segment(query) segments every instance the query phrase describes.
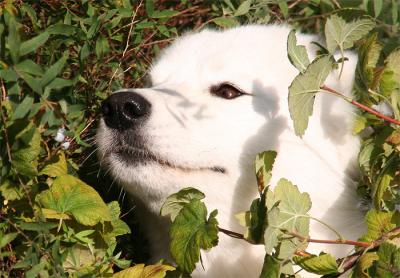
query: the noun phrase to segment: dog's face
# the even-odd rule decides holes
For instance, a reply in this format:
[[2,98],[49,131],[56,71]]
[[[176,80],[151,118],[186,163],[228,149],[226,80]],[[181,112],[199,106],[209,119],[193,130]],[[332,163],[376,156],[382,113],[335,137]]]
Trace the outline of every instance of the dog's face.
[[286,60],[285,38],[268,43],[268,36],[274,37],[274,32],[283,31],[278,27],[270,30],[271,34],[259,32],[254,27],[250,30],[217,32],[207,31],[185,36],[165,50],[151,71],[152,87],[144,89],[126,89],[118,91],[107,99],[102,106],[103,115],[97,137],[101,161],[111,168],[113,175],[123,184],[128,191],[149,194],[156,199],[185,186],[195,186],[206,184],[211,187],[216,184],[236,182],[244,170],[248,171],[257,152],[275,147],[278,131],[290,124],[280,117],[281,106],[286,106],[287,87],[295,72]]

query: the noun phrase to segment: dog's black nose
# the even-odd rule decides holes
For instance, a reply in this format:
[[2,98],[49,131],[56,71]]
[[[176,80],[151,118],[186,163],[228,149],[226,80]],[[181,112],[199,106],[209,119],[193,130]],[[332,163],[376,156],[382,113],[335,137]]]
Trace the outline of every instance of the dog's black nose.
[[111,128],[121,130],[125,130],[129,128],[136,122],[145,118],[150,112],[151,104],[142,96],[136,93],[132,92],[118,92],[113,94],[105,100],[103,102],[101,106],[101,111],[103,115],[104,120],[107,126]]

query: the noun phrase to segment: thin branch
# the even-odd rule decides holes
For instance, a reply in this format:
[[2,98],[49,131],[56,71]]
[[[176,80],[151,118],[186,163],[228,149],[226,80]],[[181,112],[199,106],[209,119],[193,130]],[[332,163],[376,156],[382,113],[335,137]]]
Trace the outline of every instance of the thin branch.
[[218,227],[219,232],[221,232],[229,236],[234,238],[246,240],[247,241],[244,236],[245,235],[235,232],[225,229]]
[[321,86],[321,89],[338,96],[344,99],[355,106],[365,111],[378,117],[379,118],[389,122],[393,124],[398,125],[400,126],[400,121],[392,118],[383,114],[376,110],[358,102],[354,100],[352,100],[335,90],[325,85]]
[[305,237],[297,233],[287,231],[289,232],[285,232],[285,233],[293,236],[303,241],[311,243],[315,243],[334,244],[352,245],[355,246],[363,247],[365,248],[370,247],[371,243],[365,242],[361,242],[349,240],[342,239],[334,240],[330,240],[314,239]]

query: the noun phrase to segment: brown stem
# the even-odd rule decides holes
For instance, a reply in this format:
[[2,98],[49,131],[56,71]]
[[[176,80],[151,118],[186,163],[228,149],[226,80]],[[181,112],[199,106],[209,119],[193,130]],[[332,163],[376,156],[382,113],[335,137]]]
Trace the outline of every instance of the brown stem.
[[305,241],[315,243],[334,244],[340,244],[357,246],[367,248],[365,247],[369,247],[371,244],[372,243],[365,242],[361,242],[349,240],[339,240],[341,239],[335,240],[329,240],[313,239],[304,237],[294,232],[286,232],[286,234],[288,234],[298,238],[303,241]]
[[[348,100],[350,103],[359,108],[365,111],[393,124],[399,125],[400,127],[400,121],[392,118],[383,114],[376,110],[358,102],[354,100]],[[324,85],[320,87],[322,88],[321,89],[329,92],[335,95],[337,95],[343,98],[345,96],[344,95],[333,89]]]
[[244,235],[239,233],[228,230],[218,227],[219,232],[221,232],[229,236],[234,238],[241,239],[245,240],[245,239]]

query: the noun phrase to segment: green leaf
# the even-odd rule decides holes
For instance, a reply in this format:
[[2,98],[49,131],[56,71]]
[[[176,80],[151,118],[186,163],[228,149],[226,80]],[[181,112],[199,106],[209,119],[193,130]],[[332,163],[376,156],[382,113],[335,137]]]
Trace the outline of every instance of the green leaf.
[[8,35],[7,40],[8,46],[12,60],[14,64],[18,63],[18,62],[20,55],[20,44],[21,44],[20,40],[19,27],[19,23],[15,20],[14,16],[9,16],[8,24]]
[[64,24],[58,24],[60,23],[53,25],[48,27],[46,30],[47,33],[51,35],[58,35],[71,36],[75,34],[79,28],[70,25]]
[[[308,237],[309,233],[309,216],[307,214],[311,207],[311,201],[309,195],[306,193],[300,193],[297,187],[287,180],[281,178],[274,190],[274,194],[275,200],[279,202],[277,206],[268,211],[267,222],[267,228],[264,235],[265,246],[267,253],[271,253],[273,248],[276,248],[278,244],[278,237],[286,232],[295,232],[304,237]],[[297,237],[287,237],[281,241],[279,249],[279,258],[286,259],[290,258],[297,249],[303,249],[307,246],[307,242],[301,242]]]
[[144,264],[138,264],[134,266],[116,273],[111,277],[114,278],[162,278],[166,276],[166,272],[169,271],[175,270],[175,268],[171,266],[167,265],[158,264],[145,266]]
[[111,224],[113,227],[113,229],[111,233],[106,236],[111,236],[115,237],[120,235],[129,234],[131,231],[129,227],[125,222],[120,219],[120,209],[119,205],[117,201],[113,201],[108,204],[107,205],[110,213],[111,219]]
[[40,82],[40,85],[42,88],[46,86],[47,85],[59,75],[65,64],[67,60],[69,55],[68,51],[66,51],[62,54],[64,55],[55,63],[48,68],[42,78]]
[[17,233],[2,234],[2,232],[0,232],[0,249],[4,247],[15,239],[18,235]]
[[152,14],[151,18],[169,18],[177,14],[179,12],[172,10],[162,10],[158,11],[154,11]]
[[334,274],[338,273],[338,265],[335,258],[332,255],[323,253],[318,256],[313,255],[306,257],[297,257],[297,256],[293,258],[294,262],[302,268],[307,271],[315,274],[324,275]]
[[45,31],[43,32],[37,36],[29,40],[23,42],[20,47],[20,55],[22,56],[30,53],[36,51],[36,49],[43,45],[47,41],[49,37],[49,33]]
[[369,275],[368,270],[369,268],[373,266],[374,262],[378,260],[379,258],[376,252],[369,252],[364,254],[359,258],[359,259],[357,264],[354,270],[354,277],[365,278],[370,278],[373,277]]
[[383,1],[381,0],[374,0],[373,2],[374,10],[374,15],[376,19],[380,14],[382,10]]
[[280,269],[281,267],[281,261],[274,257],[268,254],[266,254],[264,260],[264,262],[261,274],[260,273],[260,278],[279,278],[281,273]]
[[181,209],[171,226],[170,231],[171,242],[170,247],[171,254],[175,261],[183,272],[189,274],[194,270],[195,264],[199,261],[200,255],[200,248],[206,250],[218,244],[218,223],[215,217],[218,211],[214,210],[207,220],[207,210],[205,205],[199,199],[193,199]]
[[15,120],[24,118],[29,112],[33,104],[34,99],[31,96],[27,95],[22,102],[18,105],[17,106],[13,114],[12,120]]
[[101,58],[102,57],[109,52],[110,48],[107,38],[100,36],[96,42],[95,50],[97,57]]
[[252,1],[253,0],[246,0],[241,3],[236,11],[235,10],[234,16],[241,16],[247,14],[249,12]]
[[21,139],[27,142],[27,146],[20,148],[12,153],[12,164],[16,171],[20,174],[30,177],[37,176],[38,157],[40,153],[40,147],[41,137],[38,129],[32,126],[31,128],[26,130],[21,136]]
[[54,156],[49,162],[47,162],[45,167],[41,170],[39,174],[43,174],[48,176],[53,177],[61,176],[67,174],[67,163],[65,158],[65,154],[63,152],[59,152],[58,155]]
[[400,88],[400,49],[397,49],[389,54],[389,56],[385,59],[386,69],[386,70],[391,71],[393,72],[394,76],[393,76],[395,81],[396,80],[399,85],[398,85]]
[[308,125],[309,118],[312,114],[314,101],[316,93],[320,91],[320,87],[324,84],[325,80],[328,76],[332,69],[333,65],[331,57],[326,55],[316,59],[309,65],[304,73],[300,73],[293,81],[289,88],[289,95],[288,99],[290,116],[292,118],[296,135],[301,137],[304,133]]
[[388,277],[392,278],[399,277],[400,273],[400,248],[399,244],[398,239],[394,240],[389,240],[381,244],[377,253],[379,258],[377,262],[377,277]]
[[211,21],[213,22],[217,25],[223,28],[231,28],[237,26],[239,24],[237,20],[233,17],[217,17],[219,18],[215,18]]
[[148,17],[151,17],[154,11],[154,0],[146,0],[145,5],[146,12]]
[[400,224],[400,223],[396,223],[396,219],[395,212],[385,212],[372,209],[365,215],[365,221],[367,225],[367,233],[362,236],[358,241],[371,242],[379,238],[384,234],[396,227],[396,224]]
[[287,47],[288,57],[293,66],[295,66],[299,71],[303,73],[307,68],[310,63],[307,52],[305,46],[301,45],[297,45],[297,41],[295,33],[295,30],[293,30],[288,34]]
[[166,216],[170,215],[171,221],[174,221],[176,217],[179,213],[182,208],[191,201],[196,199],[200,200],[205,198],[205,195],[200,191],[194,188],[189,187],[183,189],[178,192],[173,194],[168,197],[162,206],[160,212],[161,216]]
[[343,19],[336,15],[332,15],[332,16],[328,18],[325,27],[325,32],[327,48],[331,54],[338,48],[342,51],[346,49],[351,48],[357,40],[359,40],[370,32],[375,26],[375,22],[370,19],[359,19],[349,23],[346,23]]
[[260,194],[263,192],[265,187],[269,185],[272,175],[272,170],[275,159],[277,155],[277,152],[273,151],[264,151],[264,152],[257,154],[255,161],[255,170],[257,179],[258,189]]
[[388,189],[398,170],[400,159],[397,154],[393,153],[388,159],[385,166],[379,174],[379,176],[376,182],[376,184],[374,184],[372,195],[375,207],[375,208],[380,209],[384,194],[385,194]]
[[15,70],[18,72],[23,72],[31,75],[40,76],[43,74],[43,70],[42,70],[41,66],[40,66],[29,59],[27,59],[14,66]]
[[84,225],[93,226],[100,222],[107,221],[111,221],[111,217],[108,208],[99,195],[94,189],[75,177],[68,175],[63,175],[55,179],[50,189],[46,190],[38,195],[37,199],[43,207],[54,210],[58,212],[73,216],[79,223]]
[[17,184],[13,182],[8,179],[3,179],[3,180],[0,186],[0,190],[1,194],[5,200],[9,200],[11,201],[15,200],[19,200],[24,197],[23,191],[21,189],[18,184]]
[[248,232],[246,234],[246,239],[255,244],[263,243],[264,239],[264,234],[266,226],[267,217],[266,196],[268,190],[265,190],[260,196],[260,198],[255,199],[252,203],[250,208]]

